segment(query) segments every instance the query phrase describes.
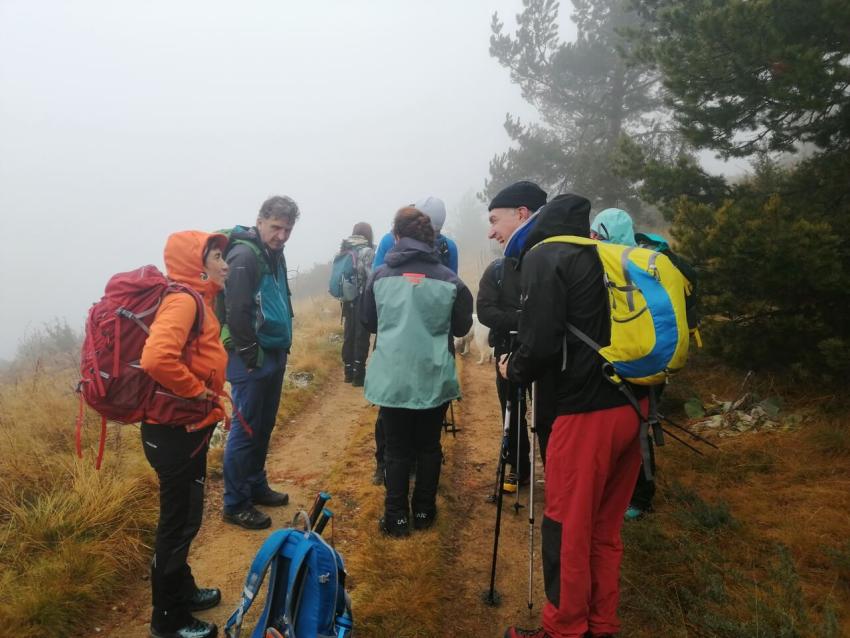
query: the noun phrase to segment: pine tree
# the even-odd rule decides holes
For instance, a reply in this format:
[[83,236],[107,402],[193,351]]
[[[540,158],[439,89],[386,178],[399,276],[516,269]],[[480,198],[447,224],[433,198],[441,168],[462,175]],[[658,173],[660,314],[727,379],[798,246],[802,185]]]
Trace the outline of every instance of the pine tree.
[[622,206],[636,213],[642,208],[635,181],[618,173],[616,167],[621,145],[628,141],[650,157],[675,157],[682,152],[682,141],[670,128],[664,115],[657,73],[647,66],[626,63],[634,46],[625,34],[641,26],[638,16],[628,8],[628,0],[572,0],[574,21],[578,31],[576,42],[561,42],[558,29],[559,5],[555,0],[523,0],[523,10],[517,17],[517,30],[513,36],[504,33],[504,26],[496,13],[492,18],[490,52],[510,73],[512,81],[519,85],[524,98],[537,108],[541,123],[524,123],[509,114],[504,125],[513,142],[512,148],[490,160],[490,174],[483,197],[490,197],[507,184],[518,179],[532,179],[552,193],[570,190],[583,194],[599,205]]

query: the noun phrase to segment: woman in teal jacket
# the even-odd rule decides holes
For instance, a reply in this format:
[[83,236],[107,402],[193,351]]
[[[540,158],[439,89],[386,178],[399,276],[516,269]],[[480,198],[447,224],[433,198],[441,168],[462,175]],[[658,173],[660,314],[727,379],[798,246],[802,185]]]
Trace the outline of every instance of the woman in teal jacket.
[[365,398],[380,407],[385,429],[385,514],[380,523],[381,530],[396,537],[409,534],[408,480],[411,463],[416,462],[416,480],[412,498],[413,529],[429,528],[436,517],[436,497],[442,457],[440,437],[445,404],[461,396],[454,359],[449,350],[451,335],[464,336],[472,326],[473,300],[468,288],[451,270],[442,264],[434,246],[435,233],[429,218],[415,207],[398,210],[393,223],[394,247],[387,253],[384,265],[374,271],[361,298],[361,319],[370,331],[377,334],[376,347],[366,371]]

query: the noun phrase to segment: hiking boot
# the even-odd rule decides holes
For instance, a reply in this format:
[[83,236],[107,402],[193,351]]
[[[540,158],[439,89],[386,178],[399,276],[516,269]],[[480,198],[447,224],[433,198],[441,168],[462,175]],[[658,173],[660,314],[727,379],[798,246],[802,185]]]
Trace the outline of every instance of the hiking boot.
[[212,608],[218,605],[221,600],[221,591],[217,588],[198,588],[188,602],[188,609],[191,611],[200,611]]
[[252,500],[255,504],[273,507],[286,506],[289,502],[289,498],[288,493],[278,492],[270,488],[259,496],[253,496]]
[[633,521],[638,520],[645,516],[646,512],[642,509],[635,506],[630,505],[625,512],[624,517],[624,521]]
[[430,528],[434,523],[436,516],[436,509],[433,513],[423,512],[414,512],[413,521],[413,528],[416,530],[424,530]]
[[505,632],[503,638],[552,638],[542,627],[535,629],[523,629],[516,627],[509,627]]
[[250,506],[246,509],[235,513],[223,513],[223,519],[225,522],[240,526],[246,529],[255,530],[264,529],[271,526],[271,518],[266,514]]
[[372,485],[383,485],[385,482],[385,471],[384,464],[380,463],[376,467],[376,468],[372,478]]
[[352,367],[352,373],[353,377],[351,382],[353,387],[363,387],[365,380],[365,367],[358,362],[354,362],[356,363]]
[[353,369],[351,364],[345,364],[344,369],[344,383],[351,383],[353,379]]
[[409,536],[409,522],[407,517],[405,516],[387,521],[386,516],[382,516],[379,521],[379,527],[380,531],[387,535],[398,538]]
[[506,477],[503,483],[502,488],[503,493],[508,493],[512,494],[517,492],[518,488],[518,480],[517,476],[515,472],[509,472]]
[[173,631],[162,631],[156,628],[152,622],[149,633],[152,638],[215,638],[217,635],[217,626],[213,623],[209,623],[196,618],[192,617],[190,622],[185,626]]

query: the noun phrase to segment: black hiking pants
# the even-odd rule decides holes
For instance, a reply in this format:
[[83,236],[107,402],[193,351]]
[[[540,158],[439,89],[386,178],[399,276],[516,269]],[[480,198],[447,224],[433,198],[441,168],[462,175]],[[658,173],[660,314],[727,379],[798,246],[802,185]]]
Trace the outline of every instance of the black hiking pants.
[[383,418],[383,408],[379,408],[378,415],[375,424],[375,435],[376,451],[375,456],[377,465],[380,466],[384,464],[386,443],[385,442],[385,436]]
[[[643,511],[643,512],[652,511],[652,505],[656,490],[655,480],[651,481],[647,480],[644,473],[644,464],[642,464],[630,502],[630,506],[634,507]],[[656,474],[656,466],[655,461],[654,444],[651,435],[649,438],[649,452],[650,468],[654,478]]]
[[190,545],[200,528],[203,512],[207,453],[211,428],[188,433],[184,427],[142,423],[141,428],[142,445],[147,459],[158,475],[160,490],[160,515],[155,537],[154,554],[151,564],[151,581],[153,610],[152,623],[159,631],[174,631],[187,625],[190,619],[188,603],[197,588],[187,561]]
[[[510,428],[508,435],[508,454],[507,463],[513,472],[517,473],[519,479],[524,480],[530,476],[530,445],[526,420],[526,412],[527,402],[524,395],[518,406],[517,386],[504,379],[499,373],[497,366],[496,375],[496,386],[501,408],[501,426],[504,427],[504,417],[509,393],[512,404]],[[517,467],[517,444],[519,440],[519,467]],[[517,419],[519,419],[519,432],[517,426]]]
[[445,409],[443,405],[434,408],[419,410],[382,407],[381,412],[385,437],[385,483],[386,487],[385,514],[388,521],[410,516],[408,500],[411,463],[416,462],[416,477],[411,503],[414,515],[420,513],[432,515],[436,513],[436,495],[439,482],[442,458],[441,441],[442,420]]
[[342,303],[343,329],[343,343],[341,353],[343,364],[357,367],[362,374],[368,356],[370,333],[360,321],[358,300]]

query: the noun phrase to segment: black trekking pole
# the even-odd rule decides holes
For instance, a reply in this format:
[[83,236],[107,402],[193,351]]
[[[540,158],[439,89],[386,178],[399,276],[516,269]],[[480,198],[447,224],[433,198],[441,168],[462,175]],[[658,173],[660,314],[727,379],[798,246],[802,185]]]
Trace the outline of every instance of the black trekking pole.
[[515,440],[516,448],[516,458],[515,473],[516,485],[514,510],[517,515],[524,506],[520,503],[519,496],[520,489],[521,447],[521,437],[522,417],[525,411],[525,388],[518,384],[517,389],[517,407],[515,420],[516,424],[516,436]]
[[699,455],[704,456],[703,452],[688,443],[665,428],[662,427],[663,432],[692,451]]
[[662,414],[656,415],[663,421],[675,428],[687,434],[693,438],[716,449],[720,449],[717,445],[694,432],[670,419]]
[[331,495],[321,490],[317,496],[308,514],[311,529],[315,525],[325,506],[327,501],[331,499]]
[[509,391],[506,399],[503,429],[503,434],[500,445],[499,457],[497,462],[495,482],[493,492],[487,498],[487,502],[501,505],[501,486],[503,485],[505,477],[504,466],[508,456],[508,448],[509,426],[512,409],[512,404],[510,398],[510,393]]
[[497,474],[497,488],[494,498],[497,507],[494,535],[494,539],[489,590],[485,591],[483,595],[483,600],[487,605],[496,606],[500,604],[502,598],[495,589],[495,579],[501,516],[503,500],[503,490],[499,488],[505,481],[505,473],[508,457],[508,444],[511,410],[511,400],[509,392],[506,399],[506,405],[501,446]]
[[[497,503],[497,494],[501,492],[505,476],[500,476],[502,461],[502,456],[507,459],[507,451],[500,448],[500,455],[497,461],[495,481],[494,487],[492,493],[486,498],[489,503]],[[512,412],[511,391],[511,386],[510,382],[506,380],[507,386],[505,393],[506,400],[505,405],[505,413],[503,417],[503,435],[502,444],[506,445],[508,440],[509,432],[509,418]],[[510,330],[509,353],[511,352],[514,344],[514,340],[518,332]]]
[[528,578],[528,606],[529,612],[533,607],[533,566],[534,544],[534,496],[536,456],[536,428],[537,406],[537,382],[533,381],[531,389],[531,430],[530,434],[531,438],[530,445],[531,458],[530,477],[529,500],[529,555]]

